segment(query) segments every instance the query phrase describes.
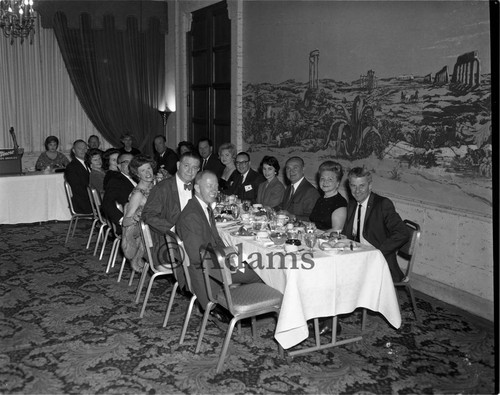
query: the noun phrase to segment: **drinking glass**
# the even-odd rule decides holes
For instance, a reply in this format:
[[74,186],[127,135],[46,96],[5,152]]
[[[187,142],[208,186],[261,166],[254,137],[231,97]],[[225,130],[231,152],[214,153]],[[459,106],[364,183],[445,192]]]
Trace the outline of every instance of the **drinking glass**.
[[239,218],[240,211],[240,207],[236,204],[232,204],[234,205],[231,205],[232,213],[233,217],[235,220]]
[[316,229],[316,225],[312,222],[307,222],[306,225],[306,232],[309,233],[314,233]]
[[261,230],[262,228],[262,222],[258,221],[254,221],[256,222],[253,222],[252,226],[254,231],[257,232]]
[[251,201],[249,200],[243,200],[243,209],[246,213],[247,212],[250,210],[251,205]]
[[304,235],[306,246],[310,248],[310,252],[312,253],[317,240],[317,238],[315,234],[313,233],[308,233]]

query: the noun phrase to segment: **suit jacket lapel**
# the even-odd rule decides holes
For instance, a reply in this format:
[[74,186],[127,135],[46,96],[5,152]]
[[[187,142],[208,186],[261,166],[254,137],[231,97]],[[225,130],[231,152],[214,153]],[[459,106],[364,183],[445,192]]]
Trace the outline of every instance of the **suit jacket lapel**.
[[202,206],[196,197],[191,198],[196,201],[196,204],[197,208],[204,219],[205,223],[208,227],[210,230],[212,237],[212,241],[217,241],[218,239],[218,233],[216,233],[216,229],[214,230],[211,224],[209,219],[207,217],[206,208]]
[[177,186],[176,176],[174,175],[175,176],[171,177],[173,179],[172,186],[172,190],[173,196],[177,197],[174,199],[174,206],[178,213],[180,213],[181,209],[180,203],[179,192]]
[[371,193],[370,194],[367,204],[364,221],[363,226],[363,230],[365,225],[371,213],[373,207],[374,195],[375,194]]
[[289,207],[292,199],[291,200],[290,194],[292,186],[293,185],[289,185],[286,189],[285,191],[286,201],[285,201],[283,206],[283,210],[288,210]]

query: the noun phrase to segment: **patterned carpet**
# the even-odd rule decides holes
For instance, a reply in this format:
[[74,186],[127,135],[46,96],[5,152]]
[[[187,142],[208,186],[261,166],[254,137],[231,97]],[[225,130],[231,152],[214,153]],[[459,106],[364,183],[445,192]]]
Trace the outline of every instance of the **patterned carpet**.
[[[161,328],[170,288],[169,280],[161,277],[156,281],[144,318],[139,318],[140,305],[133,304],[137,280],[128,288],[128,269],[121,282],[117,283],[118,265],[106,276],[105,269],[109,247],[102,262],[84,248],[89,227],[88,223],[79,224],[76,236],[64,247],[64,241],[68,223],[45,223],[29,225],[0,226],[0,393],[5,394],[94,394],[109,393],[128,394],[215,393],[351,394],[470,393],[490,394],[495,392],[495,364],[493,327],[451,310],[445,305],[426,297],[416,299],[423,322],[416,325],[407,296],[401,291],[403,325],[398,331],[391,327],[380,316],[370,315],[362,341],[303,356],[280,358],[273,337],[274,320],[268,317],[258,321],[258,340],[253,342],[249,327],[242,327],[242,336],[233,335],[223,373],[216,374],[215,369],[225,329],[224,323],[209,323],[201,352],[195,356],[194,349],[201,316],[195,315],[191,320],[185,343],[178,345],[187,299],[178,295],[167,328]],[[342,319],[342,336],[360,333],[360,314],[356,313]]]

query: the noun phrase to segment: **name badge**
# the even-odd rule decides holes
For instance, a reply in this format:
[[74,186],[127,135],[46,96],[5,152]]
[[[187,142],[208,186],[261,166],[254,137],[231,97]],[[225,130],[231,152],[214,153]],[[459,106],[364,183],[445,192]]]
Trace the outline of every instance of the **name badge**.
[[245,192],[248,192],[252,190],[252,185],[247,185],[243,188],[245,188]]

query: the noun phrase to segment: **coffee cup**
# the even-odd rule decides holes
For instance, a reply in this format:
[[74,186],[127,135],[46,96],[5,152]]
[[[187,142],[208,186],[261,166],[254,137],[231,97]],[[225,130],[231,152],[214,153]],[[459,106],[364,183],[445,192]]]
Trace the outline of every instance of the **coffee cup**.
[[284,246],[284,248],[285,252],[290,253],[297,252],[299,250],[299,246],[298,245],[285,243]]
[[256,240],[262,241],[268,238],[268,234],[267,231],[258,231],[256,234]]

